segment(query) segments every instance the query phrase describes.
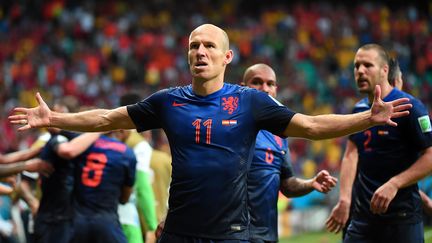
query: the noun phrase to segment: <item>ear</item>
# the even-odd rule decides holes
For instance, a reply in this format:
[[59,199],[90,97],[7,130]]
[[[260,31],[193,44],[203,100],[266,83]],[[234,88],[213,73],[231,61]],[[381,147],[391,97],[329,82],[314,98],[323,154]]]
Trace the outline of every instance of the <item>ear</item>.
[[386,81],[388,79],[389,69],[389,65],[388,64],[384,64],[382,68],[383,74],[386,78]]
[[233,52],[232,50],[228,50],[225,54],[225,58],[224,63],[226,65],[230,63],[232,61],[233,57]]

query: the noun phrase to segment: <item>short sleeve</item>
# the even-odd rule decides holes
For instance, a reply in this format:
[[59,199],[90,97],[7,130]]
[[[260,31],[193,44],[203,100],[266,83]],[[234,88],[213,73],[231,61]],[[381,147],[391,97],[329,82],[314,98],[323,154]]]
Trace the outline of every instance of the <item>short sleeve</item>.
[[127,110],[130,117],[134,123],[136,127],[138,132],[141,132],[147,130],[161,128],[160,115],[161,106],[165,97],[166,100],[166,95],[168,91],[167,89],[156,92],[147,98],[135,104],[129,105],[127,106]]
[[296,113],[292,111],[264,92],[257,91],[252,94],[252,99],[251,99],[253,110],[253,115],[257,122],[259,130],[263,129],[268,131],[274,134],[279,136],[283,136],[282,134],[288,125],[292,118]]

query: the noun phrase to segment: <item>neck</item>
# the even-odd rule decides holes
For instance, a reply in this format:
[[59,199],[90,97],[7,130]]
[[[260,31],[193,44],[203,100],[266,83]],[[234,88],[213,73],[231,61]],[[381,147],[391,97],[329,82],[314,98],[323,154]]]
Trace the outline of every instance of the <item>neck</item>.
[[223,80],[209,80],[205,81],[199,80],[194,79],[192,82],[192,90],[193,90],[195,94],[202,96],[206,96],[218,91],[222,88],[224,84]]

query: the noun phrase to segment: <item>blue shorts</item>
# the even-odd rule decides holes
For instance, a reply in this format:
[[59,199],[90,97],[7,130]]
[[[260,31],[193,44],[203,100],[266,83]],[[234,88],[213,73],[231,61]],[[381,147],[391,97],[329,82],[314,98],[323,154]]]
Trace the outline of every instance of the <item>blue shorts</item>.
[[348,227],[346,235],[343,241],[345,243],[371,243],[375,242],[402,243],[424,243],[424,237],[423,224],[422,222],[414,224],[384,224],[374,223],[372,224],[364,221],[352,220]]
[[249,243],[249,241],[245,240],[215,240],[211,239],[201,238],[190,236],[180,235],[163,231],[163,232],[157,242],[160,243]]
[[33,239],[35,243],[41,243],[64,242],[70,242],[73,234],[72,221],[65,220],[67,221],[49,222],[50,223],[45,222],[37,221],[35,223],[34,230]]
[[74,235],[72,239],[72,243],[83,243],[87,242],[96,243],[127,243],[127,240],[123,232],[120,224],[118,220],[111,217],[88,217],[76,216],[74,223]]

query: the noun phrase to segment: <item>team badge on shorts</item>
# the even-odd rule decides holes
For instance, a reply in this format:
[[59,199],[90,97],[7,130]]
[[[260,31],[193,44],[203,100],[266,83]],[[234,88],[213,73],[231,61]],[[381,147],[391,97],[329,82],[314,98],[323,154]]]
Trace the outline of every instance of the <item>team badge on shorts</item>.
[[427,115],[423,116],[422,116],[418,118],[418,121],[420,126],[423,133],[430,132],[432,131],[432,128],[429,116]]

